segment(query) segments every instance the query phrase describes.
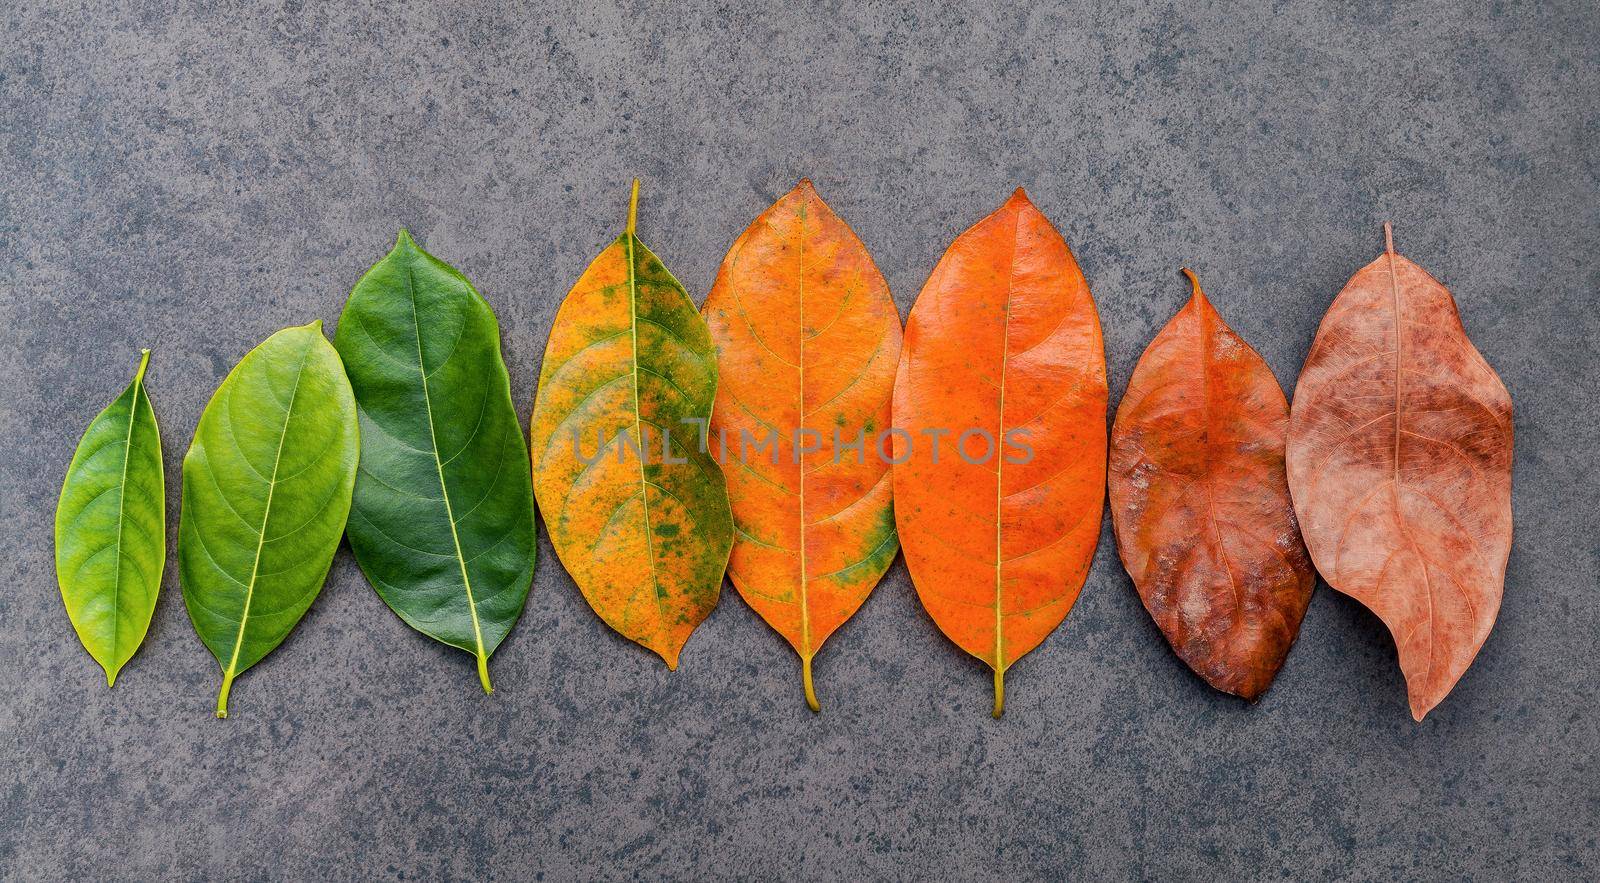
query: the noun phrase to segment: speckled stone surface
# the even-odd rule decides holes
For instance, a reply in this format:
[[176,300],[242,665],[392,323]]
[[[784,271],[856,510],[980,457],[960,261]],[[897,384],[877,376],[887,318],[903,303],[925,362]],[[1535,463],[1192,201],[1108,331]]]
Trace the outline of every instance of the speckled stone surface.
[[[564,4],[12,2],[0,12],[0,532],[0,876],[9,879],[1140,878],[1557,879],[1600,875],[1600,588],[1595,292],[1600,291],[1600,18],[1587,0],[1529,3],[1040,4],[1013,11],[941,3]],[[1498,627],[1454,694],[1421,725],[1411,721],[1389,637],[1374,616],[1321,585],[1278,683],[1255,707],[1209,690],[1177,662],[1139,604],[1106,531],[1084,595],[1061,629],[1008,674],[1008,714],[991,721],[988,671],[945,641],[920,609],[901,563],[816,662],[823,714],[805,710],[794,655],[730,589],[673,672],[599,623],[545,544],[527,614],[493,661],[497,693],[482,695],[469,657],[413,633],[381,603],[342,548],[323,595],[289,641],[235,685],[230,720],[211,717],[219,671],[188,625],[172,558],[151,635],[112,691],[72,634],[53,579],[51,513],[77,435],[153,347],[150,389],[165,438],[174,537],[179,463],[203,404],[231,364],[276,328],[336,315],[356,277],[385,252],[401,224],[471,277],[499,312],[519,410],[525,419],[546,334],[562,294],[621,225],[631,176],[645,179],[639,232],[699,300],[737,232],[800,176],[809,176],[876,255],[904,315],[947,242],[1022,184],[1075,248],[1102,311],[1116,400],[1144,343],[1189,294],[1177,267],[1195,266],[1220,310],[1291,386],[1322,312],[1349,275],[1381,251],[1381,221],[1394,220],[1398,247],[1453,288],[1467,327],[1516,400],[1515,542]]]

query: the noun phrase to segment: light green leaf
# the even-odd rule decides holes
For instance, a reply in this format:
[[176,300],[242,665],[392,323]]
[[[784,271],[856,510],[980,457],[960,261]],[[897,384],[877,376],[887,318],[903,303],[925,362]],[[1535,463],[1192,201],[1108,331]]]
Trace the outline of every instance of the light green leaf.
[[474,655],[484,691],[491,691],[487,661],[521,615],[531,585],[536,551],[527,448],[512,404],[508,373],[501,354],[499,325],[491,308],[461,273],[418,247],[404,230],[392,251],[361,278],[348,299],[334,337],[358,401],[363,450],[347,537],[364,573],[390,608],[417,631]]
[[165,561],[164,475],[158,426],[144,384],[150,350],[143,350],[135,378],[123,392],[93,419],[80,441],[66,475],[56,513],[55,528],[57,577],[67,611],[81,642],[106,672],[108,687],[142,643],[153,615]]
[[246,355],[221,384],[204,411],[184,463],[179,548],[180,575],[185,602],[196,631],[222,667],[223,678],[216,715],[226,717],[229,691],[235,678],[280,645],[321,591],[349,511],[359,452],[355,402],[337,352],[323,336],[319,321],[279,331]]

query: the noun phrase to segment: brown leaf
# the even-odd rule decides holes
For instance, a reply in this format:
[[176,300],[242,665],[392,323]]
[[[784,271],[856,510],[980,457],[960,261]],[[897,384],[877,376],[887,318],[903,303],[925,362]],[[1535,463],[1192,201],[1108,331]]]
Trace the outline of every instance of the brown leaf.
[[1394,636],[1414,718],[1419,720],[1447,695],[1471,663],[1493,626],[1499,607],[1512,534],[1511,481],[1513,434],[1510,397],[1500,380],[1468,339],[1449,291],[1417,265],[1395,253],[1386,224],[1387,252],[1355,274],[1324,316],[1296,389],[1287,448],[1288,477],[1296,510],[1312,559],[1330,585],[1362,602],[1383,620]]
[[1221,319],[1188,269],[1193,297],[1154,338],[1140,359],[1119,408],[1111,438],[1109,493],[1120,555],[1146,607],[1180,659],[1215,688],[1253,701],[1270,685],[1297,634],[1315,579],[1296,524],[1285,476],[1284,452],[1289,406],[1275,378],[1263,359]]

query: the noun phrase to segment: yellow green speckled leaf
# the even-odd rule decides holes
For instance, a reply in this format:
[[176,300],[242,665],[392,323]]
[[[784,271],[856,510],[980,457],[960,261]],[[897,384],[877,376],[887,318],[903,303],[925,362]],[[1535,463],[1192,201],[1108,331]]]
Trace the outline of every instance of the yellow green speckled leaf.
[[594,260],[561,304],[545,353],[530,430],[534,491],[556,552],[594,610],[618,633],[658,653],[672,669],[691,633],[715,607],[733,539],[732,520],[722,471],[700,444],[716,392],[717,369],[708,328],[684,289],[634,234],[638,189],[635,181],[626,231]]

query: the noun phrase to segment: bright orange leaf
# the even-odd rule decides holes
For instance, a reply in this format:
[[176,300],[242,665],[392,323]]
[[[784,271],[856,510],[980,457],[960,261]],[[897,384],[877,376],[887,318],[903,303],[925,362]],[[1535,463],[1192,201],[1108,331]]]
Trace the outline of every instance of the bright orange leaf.
[[894,393],[896,460],[894,479],[896,518],[908,565],[922,603],[947,637],[994,669],[995,717],[1003,711],[1005,670],[1040,643],[1066,617],[1085,581],[1098,539],[1105,487],[1107,385],[1103,343],[1096,308],[1085,280],[1063,238],[1019,189],[1006,204],[957,238],[934,269],[909,317]]

